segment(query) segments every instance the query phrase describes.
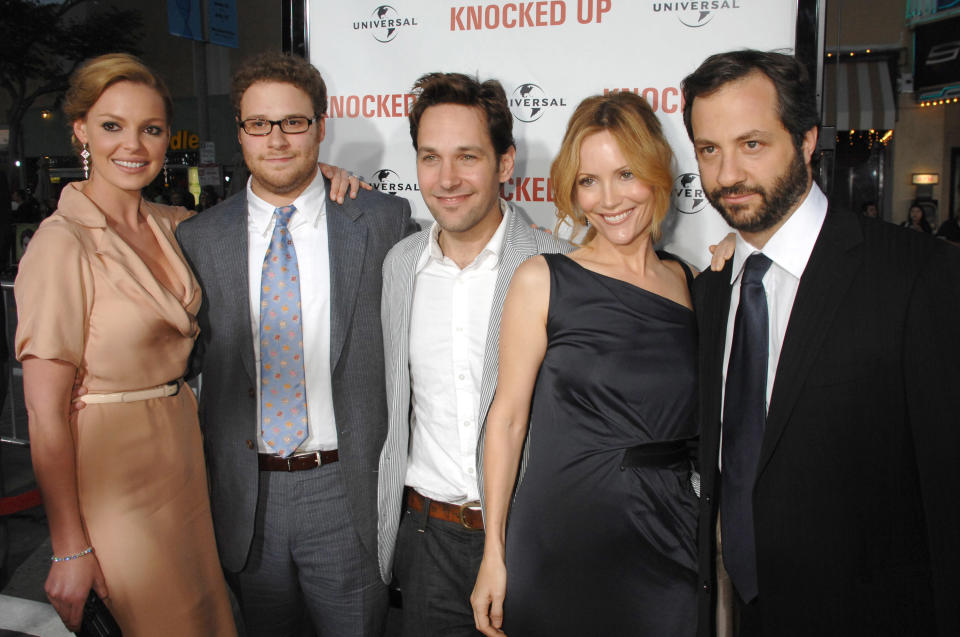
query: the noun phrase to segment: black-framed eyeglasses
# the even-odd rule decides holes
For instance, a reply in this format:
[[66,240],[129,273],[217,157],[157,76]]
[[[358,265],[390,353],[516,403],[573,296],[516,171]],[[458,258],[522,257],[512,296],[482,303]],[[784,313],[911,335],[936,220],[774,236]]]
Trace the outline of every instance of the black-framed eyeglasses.
[[306,132],[313,123],[321,118],[317,116],[310,118],[299,116],[292,116],[277,120],[269,120],[261,118],[250,118],[238,122],[239,127],[246,133],[253,136],[264,136],[269,135],[272,131],[274,126],[279,126],[282,132],[288,134],[300,134]]

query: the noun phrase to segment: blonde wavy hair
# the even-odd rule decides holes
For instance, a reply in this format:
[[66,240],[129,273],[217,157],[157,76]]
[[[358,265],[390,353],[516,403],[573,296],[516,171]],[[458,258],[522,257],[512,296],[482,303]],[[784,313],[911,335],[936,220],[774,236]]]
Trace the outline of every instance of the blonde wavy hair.
[[652,190],[653,217],[650,230],[653,241],[659,240],[661,233],[660,225],[669,210],[672,181],[671,168],[673,153],[664,135],[659,121],[646,101],[635,93],[623,91],[588,97],[581,102],[571,117],[559,152],[552,164],[550,174],[557,211],[557,232],[565,225],[572,225],[571,241],[577,244],[577,236],[587,229],[581,245],[588,243],[596,236],[596,229],[588,226],[588,221],[576,200],[577,177],[580,166],[580,149],[584,140],[594,133],[609,131],[617,141],[631,171]]

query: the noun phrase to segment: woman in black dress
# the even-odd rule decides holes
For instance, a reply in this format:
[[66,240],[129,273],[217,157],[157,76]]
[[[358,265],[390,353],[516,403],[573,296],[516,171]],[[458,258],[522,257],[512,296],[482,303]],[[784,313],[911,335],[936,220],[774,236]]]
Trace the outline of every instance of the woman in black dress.
[[[581,249],[568,254],[532,257],[517,270],[506,299],[501,326],[499,384],[486,427],[484,455],[486,530],[485,552],[472,598],[478,629],[488,635],[508,634],[514,637],[581,635],[672,637],[693,635],[696,628],[696,502],[688,446],[696,437],[696,330],[689,289],[692,274],[680,261],[653,249],[670,202],[672,153],[654,113],[641,97],[624,92],[588,98],[575,110],[551,173],[560,222],[573,224],[575,236],[588,225]],[[511,509],[510,503],[530,419],[528,462]]]

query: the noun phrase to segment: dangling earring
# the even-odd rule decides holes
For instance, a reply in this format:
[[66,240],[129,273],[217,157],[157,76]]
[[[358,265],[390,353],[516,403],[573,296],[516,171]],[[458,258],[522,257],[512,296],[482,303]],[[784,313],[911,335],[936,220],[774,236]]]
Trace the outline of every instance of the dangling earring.
[[84,178],[86,181],[89,177],[89,159],[91,155],[89,151],[86,143],[84,143],[83,148],[80,154],[82,161],[82,165],[84,174]]
[[164,186],[169,188],[168,167],[168,160],[166,156],[165,157],[163,166],[164,180]]

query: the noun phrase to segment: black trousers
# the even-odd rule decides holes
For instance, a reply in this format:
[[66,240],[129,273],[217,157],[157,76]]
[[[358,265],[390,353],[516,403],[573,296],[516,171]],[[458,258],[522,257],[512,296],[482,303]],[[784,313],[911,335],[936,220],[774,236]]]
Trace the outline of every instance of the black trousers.
[[459,524],[431,518],[425,513],[429,506],[429,500],[424,512],[419,512],[405,507],[399,528],[394,568],[394,572],[400,586],[403,602],[403,637],[475,637],[481,634],[476,629],[469,598],[474,586],[483,552],[484,531],[465,528]]
[[761,605],[759,596],[749,603],[745,603],[737,592],[734,586],[733,603],[733,619],[734,633],[735,637],[763,637],[761,617]]

